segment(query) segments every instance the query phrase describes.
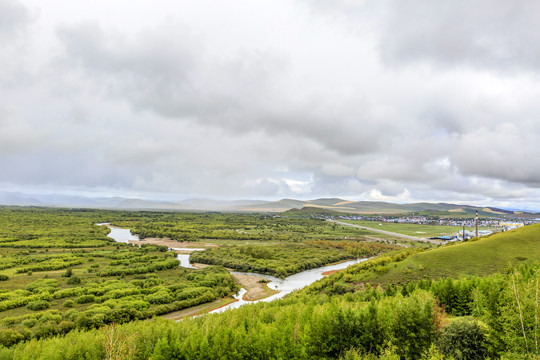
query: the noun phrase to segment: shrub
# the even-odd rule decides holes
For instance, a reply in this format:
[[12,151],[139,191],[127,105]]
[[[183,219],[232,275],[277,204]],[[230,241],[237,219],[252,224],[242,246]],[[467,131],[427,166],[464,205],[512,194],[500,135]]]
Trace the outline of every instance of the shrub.
[[18,332],[11,329],[5,329],[0,332],[0,344],[4,346],[10,346],[24,339],[24,336]]
[[22,324],[28,328],[32,328],[36,323],[38,321],[34,318],[30,318],[23,321]]
[[70,268],[68,268],[62,276],[64,277],[68,277],[68,278],[72,277],[73,273],[73,270]]
[[457,360],[478,359],[482,359],[487,356],[485,335],[483,330],[475,320],[459,319],[449,323],[442,331],[439,339],[438,340],[438,347],[442,354],[446,356],[455,358]]
[[2,274],[0,274],[0,281],[5,281],[9,280],[9,276]]
[[76,276],[72,276],[72,278],[71,276],[67,282],[67,284],[73,285],[77,285],[81,283],[81,278]]
[[68,307],[69,308],[74,306],[74,301],[72,300],[66,300],[63,305],[64,307]]
[[96,297],[93,295],[80,295],[76,300],[76,301],[78,304],[82,304],[94,302],[96,301]]
[[30,310],[37,311],[46,309],[50,307],[50,305],[48,301],[42,300],[38,300],[36,301],[35,301],[28,303],[27,308]]
[[57,328],[60,333],[66,333],[74,329],[75,328],[75,324],[71,321],[62,321],[58,324]]

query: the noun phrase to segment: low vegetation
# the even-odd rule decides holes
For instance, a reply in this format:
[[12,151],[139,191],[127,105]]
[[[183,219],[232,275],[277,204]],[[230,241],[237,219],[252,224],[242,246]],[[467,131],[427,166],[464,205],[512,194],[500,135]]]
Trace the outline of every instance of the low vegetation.
[[282,278],[306,270],[345,260],[372,256],[395,248],[391,246],[377,243],[341,242],[318,241],[298,244],[258,245],[243,246],[235,245],[223,246],[193,253],[190,258],[194,262],[207,264],[220,265],[240,271],[267,274]]
[[306,217],[258,214],[202,213],[142,213],[140,214],[132,214],[120,221],[113,221],[114,225],[130,229],[141,238],[167,238],[180,241],[207,241],[211,240],[232,241],[240,240],[245,241],[272,242],[302,242],[308,240],[342,240],[346,238],[356,240],[363,240],[365,236],[377,236],[381,235],[366,230],[354,229],[329,223],[321,219]]
[[71,212],[60,210],[41,210],[4,209],[0,214],[3,224],[0,236],[3,245],[0,249],[0,276],[3,280],[0,292],[0,344],[8,346],[21,341],[66,333],[75,329],[92,329],[111,323],[122,323],[168,313],[223,298],[236,292],[238,287],[225,269],[213,267],[198,271],[179,267],[179,262],[167,248],[154,246],[135,247],[125,244],[116,243],[106,236],[108,228],[95,226],[93,222],[107,213],[99,212]]
[[445,278],[450,277],[455,278],[468,275],[483,276],[505,271],[511,265],[516,266],[523,263],[531,262],[540,262],[540,224],[535,224],[518,229],[506,232],[494,234],[471,241],[454,243],[426,251],[414,254],[399,262],[391,262],[383,258],[378,266],[368,269],[363,269],[361,264],[345,270],[353,283],[370,282],[376,284],[392,284],[404,283],[412,280]]
[[[373,235],[354,228],[348,229],[316,219],[246,214],[204,214],[0,208],[0,359],[235,359],[239,358],[326,359],[537,359],[540,353],[539,291],[540,277],[540,224],[467,242],[430,249],[411,247],[398,249],[382,242],[364,242]],[[108,222],[138,229],[142,234],[217,243],[222,246],[193,254],[196,261],[211,263],[282,276],[327,263],[355,257],[376,256],[370,260],[330,275],[301,291],[271,303],[259,303],[219,314],[209,314],[176,322],[155,317],[184,310],[192,314],[207,310],[208,303],[225,304],[238,287],[224,267],[210,266],[200,270],[180,268],[173,254],[165,247],[150,245],[139,247],[113,242],[107,236],[108,228],[95,226],[99,222]]]
[[[342,220],[345,222],[353,224],[397,233],[405,235],[427,238],[439,236],[453,236],[462,232],[463,228],[462,226],[443,225],[419,224],[385,222],[362,220]],[[474,231],[475,227],[466,227],[466,231]],[[487,230],[492,228],[480,227],[480,230]]]
[[294,359],[481,359],[486,358],[535,359],[540,352],[536,340],[538,336],[537,297],[540,267],[528,265],[517,268],[504,275],[464,278],[457,280],[419,281],[385,290],[368,287],[341,295],[311,294],[301,293],[279,301],[246,306],[237,310],[178,322],[157,320],[104,327],[98,330],[72,332],[61,338],[35,340],[0,350],[0,359],[97,359],[112,358],[147,359],[224,359],[247,358],[254,359],[271,358]]

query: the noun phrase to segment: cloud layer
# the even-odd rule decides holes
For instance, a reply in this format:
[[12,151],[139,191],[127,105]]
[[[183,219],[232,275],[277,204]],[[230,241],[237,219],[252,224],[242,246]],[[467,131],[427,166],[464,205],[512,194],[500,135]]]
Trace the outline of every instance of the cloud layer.
[[161,0],[151,6],[140,2],[118,2],[88,6],[60,0],[51,2],[0,0],[0,37],[5,45],[0,57],[0,165],[3,169],[0,182],[4,188],[24,188],[140,194],[147,196],[198,196],[222,198],[259,198],[341,196],[346,198],[403,201],[458,201],[540,209],[540,163],[537,143],[540,133],[539,75],[540,44],[533,26],[540,21],[540,10],[531,2],[486,1],[439,3],[416,0],[405,3],[396,0],[357,2],[343,1],[235,1],[224,4],[215,0],[186,3]]

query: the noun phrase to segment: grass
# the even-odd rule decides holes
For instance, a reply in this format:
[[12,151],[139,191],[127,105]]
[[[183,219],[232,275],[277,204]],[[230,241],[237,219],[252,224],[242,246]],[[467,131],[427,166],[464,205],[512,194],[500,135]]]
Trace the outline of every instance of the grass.
[[455,278],[470,275],[484,276],[498,272],[502,272],[510,266],[529,261],[540,261],[540,224],[535,224],[507,232],[495,234],[478,240],[441,247],[413,255],[402,261],[388,264],[384,270],[379,269],[379,274],[373,272],[365,274],[366,280],[373,283],[401,283],[424,278],[437,278],[450,277]]
[[[375,221],[363,221],[341,220],[344,222],[367,227],[398,233],[400,234],[425,238],[448,235],[455,235],[462,231],[463,227],[459,226],[439,225],[406,224],[400,223],[379,222]],[[466,227],[465,230],[474,231],[474,227]],[[492,228],[479,227],[480,230],[486,230]]]
[[219,299],[212,302],[199,305],[178,311],[159,316],[166,319],[179,320],[187,317],[196,316],[208,313],[212,311],[225,306],[238,300],[228,297],[229,298]]

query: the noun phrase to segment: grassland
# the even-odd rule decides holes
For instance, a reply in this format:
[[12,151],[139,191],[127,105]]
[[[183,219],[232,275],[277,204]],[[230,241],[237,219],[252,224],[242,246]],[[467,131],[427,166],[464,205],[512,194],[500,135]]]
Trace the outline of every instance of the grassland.
[[[458,278],[464,276],[484,276],[503,272],[512,266],[516,266],[523,263],[540,262],[540,224],[535,224],[514,230],[495,234],[472,241],[460,243],[455,243],[424,251],[408,250],[408,254],[393,258],[384,255],[369,262],[353,266],[333,277],[323,280],[328,284],[339,281],[345,286],[355,286],[366,283],[387,285],[392,284],[400,284],[423,279]],[[320,284],[321,289],[326,286]]]
[[[376,229],[383,230],[416,237],[427,238],[439,236],[451,236],[460,233],[464,228],[460,226],[436,225],[412,224],[403,223],[383,222],[359,220],[341,220],[344,222]],[[474,231],[474,227],[466,227],[465,230]],[[487,230],[492,228],[479,227],[480,230]]]

